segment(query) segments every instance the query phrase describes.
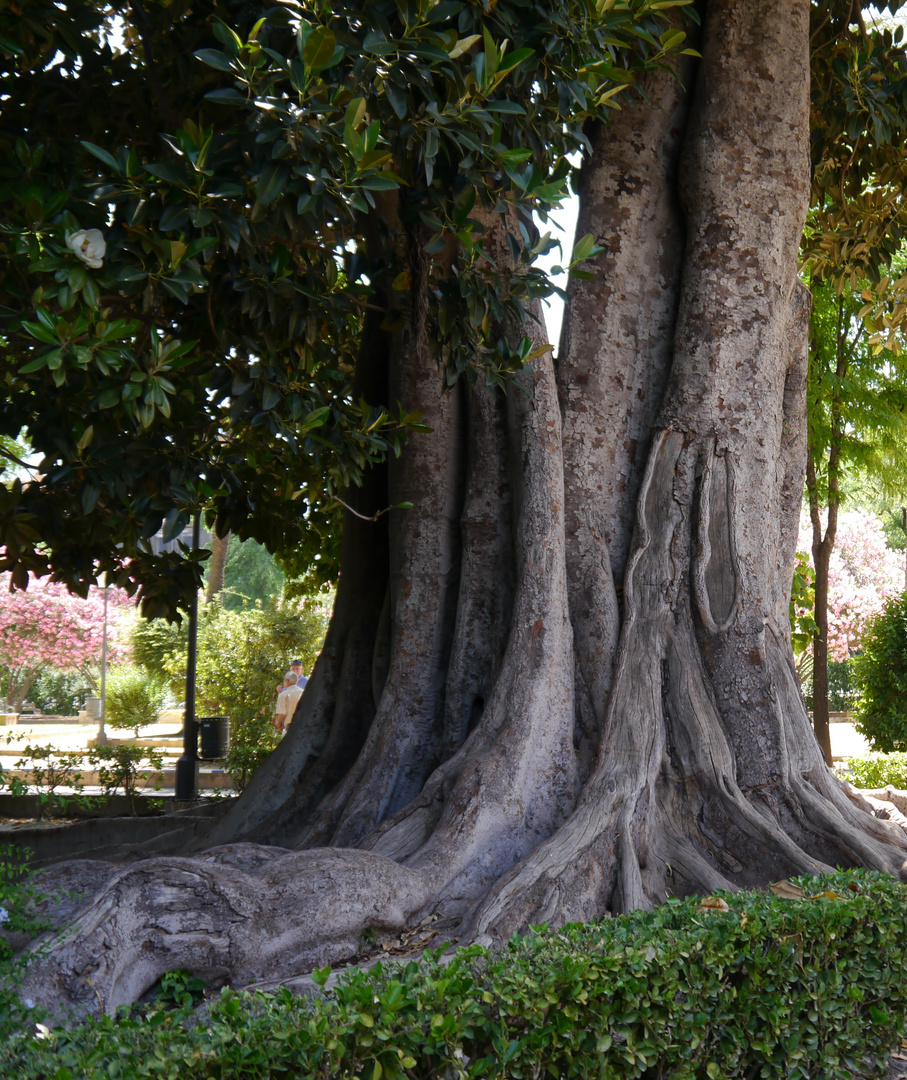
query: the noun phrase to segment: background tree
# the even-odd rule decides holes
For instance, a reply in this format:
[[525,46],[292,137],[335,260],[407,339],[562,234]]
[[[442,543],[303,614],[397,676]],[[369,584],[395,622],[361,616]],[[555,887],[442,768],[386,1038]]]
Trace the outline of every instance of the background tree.
[[[215,599],[201,608],[197,647],[197,703],[202,715],[224,715],[230,718],[229,750],[224,762],[235,791],[242,791],[257,768],[281,741],[271,725],[278,685],[293,658],[301,658],[306,671],[311,672],[323,642],[330,607],[312,598],[303,601],[273,602],[264,606],[245,605],[232,611]],[[177,700],[183,696],[186,676],[187,627],[142,619],[135,624],[132,636],[134,657],[151,681],[164,680]]]
[[905,590],[907,587],[907,507],[900,506],[896,508],[885,508],[884,524],[889,545],[892,549],[902,552],[904,575],[903,581]]
[[[252,540],[241,542],[231,537],[225,570],[226,589],[222,602],[227,610],[237,610],[251,602],[259,602],[266,605],[283,594],[286,577],[271,554],[263,546]],[[312,559],[310,554],[307,558],[317,564],[321,559]]]
[[[201,158],[208,129],[176,119],[179,180],[150,194],[188,215],[179,245],[200,239],[190,227],[199,171],[243,177],[248,235],[263,221],[274,227],[273,265],[319,313],[299,348],[335,349],[338,372],[348,361],[360,414],[420,416],[433,435],[412,438],[380,468],[361,468],[361,488],[329,495],[346,503],[337,598],[327,638],[288,735],[190,857],[91,870],[97,890],[67,936],[35,964],[21,991],[39,1001],[108,1009],[139,995],[165,971],[179,967],[242,984],[352,957],[366,928],[379,940],[430,917],[473,939],[500,940],[539,921],[559,922],[660,903],[666,895],[737,886],[854,862],[901,873],[907,837],[854,802],[826,766],[811,731],[793,667],[788,616],[804,466],[808,301],[797,281],[797,252],[809,200],[809,45],[850,33],[850,3],[812,10],[805,0],[707,0],[697,53],[679,60],[678,77],[658,66],[681,43],[678,13],[644,3],[373,3],[291,9],[290,24],[241,26],[202,58],[231,85],[215,92],[236,128]],[[547,284],[531,262],[546,245],[530,221],[564,190],[571,148],[588,152],[579,177],[581,238],[570,259],[595,258],[593,276],[573,276],[557,365],[534,319]],[[98,180],[117,221],[141,213],[127,150],[104,146]],[[243,243],[232,290],[272,265]],[[605,124],[600,112],[632,80],[643,84]],[[355,311],[359,354],[343,347]],[[231,392],[241,400],[254,376],[249,367]]]
[[[827,614],[828,699],[831,707],[844,711],[849,710],[855,701],[857,690],[852,678],[853,659],[862,648],[862,638],[869,620],[883,608],[888,600],[902,591],[902,569],[900,556],[887,546],[885,533],[878,517],[868,510],[847,509],[839,515],[836,543],[829,560]],[[808,547],[814,529],[808,515],[801,516],[800,545]],[[811,679],[811,665],[802,674]],[[809,644],[813,645],[814,631],[809,635]],[[812,614],[815,605],[812,601],[809,608]]]
[[813,641],[813,726],[828,763],[832,761],[828,726],[829,602],[830,566],[837,538],[839,515],[848,473],[854,478],[868,471],[889,488],[904,485],[899,452],[907,435],[907,362],[902,354],[874,347],[864,317],[865,302],[862,295],[839,281],[837,293],[831,281],[814,285],[810,337],[810,365],[808,403],[809,428],[806,487],[812,531],[811,547],[815,574],[815,633]]
[[[890,455],[892,460],[886,463],[880,477],[873,475],[864,476],[858,492],[859,504],[875,513],[881,522],[885,533],[887,546],[892,550],[900,552],[903,571],[903,585],[907,588],[907,507],[900,505],[907,500],[903,487],[903,471],[899,466],[907,457],[907,446],[901,445]],[[881,482],[887,479],[888,483]]]
[[[810,325],[809,458],[807,488],[813,531],[811,548],[815,570],[815,636],[813,646],[813,725],[827,762],[832,762],[828,724],[828,566],[834,546],[844,475],[856,468],[883,469],[887,451],[903,437],[901,342],[897,334],[905,309],[905,280],[894,273],[907,223],[907,207],[902,196],[907,175],[900,148],[907,123],[907,95],[901,25],[877,18],[868,24],[859,10],[837,11],[832,4],[819,22],[812,40],[811,135],[811,208],[801,245],[801,257],[813,295],[814,307]],[[820,522],[820,507],[828,511]]]
[[[30,590],[5,596],[0,608],[0,692],[11,710],[18,712],[37,678],[47,670],[80,671],[90,679],[92,665],[97,665],[100,658],[104,628],[104,610],[103,589],[92,588],[85,599],[73,596],[63,585],[42,580],[34,582]],[[108,649],[111,660],[128,656],[127,623],[133,609],[125,593],[109,589]],[[0,590],[9,590],[9,575],[0,575]]]

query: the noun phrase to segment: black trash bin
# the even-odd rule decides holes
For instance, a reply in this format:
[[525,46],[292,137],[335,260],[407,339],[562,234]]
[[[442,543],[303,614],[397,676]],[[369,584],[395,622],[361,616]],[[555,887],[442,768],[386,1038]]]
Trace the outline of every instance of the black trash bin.
[[218,717],[202,717],[197,720],[200,734],[200,744],[199,757],[203,760],[213,760],[222,758],[226,753],[229,747],[229,717],[222,716]]

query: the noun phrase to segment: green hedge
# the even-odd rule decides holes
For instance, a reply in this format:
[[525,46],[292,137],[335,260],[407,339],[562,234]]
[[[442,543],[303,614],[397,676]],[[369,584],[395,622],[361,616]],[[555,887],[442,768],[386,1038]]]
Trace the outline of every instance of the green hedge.
[[[864,1076],[883,1075],[886,1056],[904,1028],[907,985],[905,966],[907,887],[882,875],[849,871],[819,879],[799,879],[808,897],[784,900],[764,893],[724,894],[729,912],[701,911],[697,900],[671,901],[658,910],[555,931],[541,930],[494,953],[478,947],[461,948],[447,965],[435,954],[422,961],[347,972],[322,999],[224,992],[210,1003],[203,1024],[191,1023],[189,993],[181,1011],[158,1006],[65,1030],[12,1033],[0,1051],[0,1076],[62,1080],[165,1078],[398,1078],[609,1078],[651,1077],[843,1080],[859,1069]],[[180,1000],[171,977],[168,1001]]]

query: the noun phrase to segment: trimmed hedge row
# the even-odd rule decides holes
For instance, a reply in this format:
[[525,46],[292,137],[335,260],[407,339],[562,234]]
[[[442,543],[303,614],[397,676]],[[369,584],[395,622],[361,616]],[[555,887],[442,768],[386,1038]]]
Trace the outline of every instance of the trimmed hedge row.
[[[11,1032],[0,1050],[0,1077],[71,1080],[205,1077],[226,1080],[302,1077],[417,1078],[584,1078],[670,1077],[679,1080],[734,1078],[843,1080],[859,1070],[865,1076],[883,1075],[889,1049],[898,1044],[907,1013],[907,887],[883,875],[855,871],[798,880],[806,896],[784,899],[765,893],[722,894],[729,911],[717,900],[670,901],[657,910],[551,931],[542,928],[494,953],[476,946],[461,949],[445,964],[437,952],[414,962],[350,971],[318,999],[224,991],[208,1007],[203,1024],[193,1022],[189,992],[178,1009],[161,1004],[73,1028]],[[330,969],[315,973],[323,986]]]

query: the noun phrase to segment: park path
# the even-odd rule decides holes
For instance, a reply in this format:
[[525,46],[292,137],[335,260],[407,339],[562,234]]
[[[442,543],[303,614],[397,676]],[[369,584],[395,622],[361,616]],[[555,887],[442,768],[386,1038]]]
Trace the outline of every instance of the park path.
[[[16,768],[15,763],[24,757],[24,747],[50,745],[59,750],[69,752],[87,750],[98,733],[98,721],[82,722],[52,718],[34,719],[22,716],[16,725],[0,726],[0,790],[7,791],[10,780],[17,775],[27,780],[28,767]],[[183,749],[181,723],[177,717],[166,717],[157,723],[140,728],[137,739],[130,732],[107,729],[106,734],[109,743],[137,744],[153,748],[162,754],[164,761],[162,771],[149,770],[147,789],[157,796],[173,795],[175,764]],[[221,761],[199,763],[199,790],[217,789],[231,791],[230,778],[224,770]],[[96,794],[97,778],[91,766],[86,763],[82,771],[85,794]]]
[[[27,767],[17,769],[14,764],[23,757],[23,750],[28,745],[51,745],[63,751],[87,750],[90,742],[97,736],[97,721],[81,722],[51,718],[34,719],[23,716],[16,725],[0,727],[0,792],[6,791],[14,775],[27,780]],[[108,740],[152,746],[164,755],[164,769],[160,772],[150,771],[146,789],[158,796],[173,795],[175,762],[182,752],[182,737],[180,719],[172,714],[159,722],[140,729],[138,739],[133,739],[128,732],[107,730]],[[836,761],[864,756],[869,752],[868,744],[851,722],[833,716],[830,726],[832,753]],[[218,789],[227,793],[233,789],[221,762],[199,762],[199,789],[203,791]],[[85,794],[100,793],[96,775],[87,763],[82,771]]]

